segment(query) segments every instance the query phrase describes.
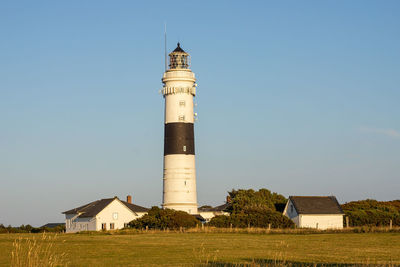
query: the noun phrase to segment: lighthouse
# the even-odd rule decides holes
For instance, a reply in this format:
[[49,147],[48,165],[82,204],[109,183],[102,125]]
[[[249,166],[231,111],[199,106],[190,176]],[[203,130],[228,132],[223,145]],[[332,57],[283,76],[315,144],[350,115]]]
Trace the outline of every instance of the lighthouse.
[[162,93],[165,100],[164,135],[164,153],[163,176],[163,208],[185,211],[191,214],[197,214],[196,170],[195,165],[194,121],[195,117],[193,106],[193,99],[196,93],[196,83],[195,75],[190,69],[190,56],[182,49],[178,43],[176,49],[169,54],[169,67],[165,72],[162,79],[163,85]]

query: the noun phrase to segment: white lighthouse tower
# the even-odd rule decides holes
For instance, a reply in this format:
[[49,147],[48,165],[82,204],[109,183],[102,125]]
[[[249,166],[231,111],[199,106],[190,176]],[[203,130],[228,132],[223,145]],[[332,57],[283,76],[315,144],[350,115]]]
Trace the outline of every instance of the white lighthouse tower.
[[194,126],[194,118],[193,101],[196,91],[195,75],[190,69],[190,59],[189,54],[184,51],[178,42],[176,49],[169,54],[169,68],[165,72],[162,79],[164,86],[162,92],[165,99],[165,113],[164,152],[163,193],[163,208],[167,208],[184,211],[190,214],[197,214],[196,170],[195,165]]

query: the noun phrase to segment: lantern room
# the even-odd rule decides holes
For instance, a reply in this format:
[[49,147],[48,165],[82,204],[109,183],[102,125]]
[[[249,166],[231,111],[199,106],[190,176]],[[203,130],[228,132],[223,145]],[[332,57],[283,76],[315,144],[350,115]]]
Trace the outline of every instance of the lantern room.
[[189,54],[184,51],[180,46],[180,44],[178,41],[176,49],[169,54],[170,61],[169,64],[169,68],[172,69],[189,69],[190,65],[190,58]]

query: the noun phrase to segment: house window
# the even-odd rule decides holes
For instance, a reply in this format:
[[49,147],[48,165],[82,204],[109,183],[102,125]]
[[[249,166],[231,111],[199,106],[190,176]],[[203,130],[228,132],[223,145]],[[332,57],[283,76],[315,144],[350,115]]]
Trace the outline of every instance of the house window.
[[116,220],[118,219],[118,214],[119,213],[115,212],[113,214],[113,219]]
[[184,183],[185,187],[187,184],[187,182],[185,180]]
[[101,225],[102,229],[101,227],[102,230],[106,230],[106,223],[102,223]]
[[291,209],[291,213],[293,213],[294,209],[292,204],[290,207]]
[[110,230],[113,230],[115,225],[113,224],[115,223],[110,223]]
[[184,107],[185,106],[185,102],[186,101],[182,100],[179,102],[179,106]]
[[178,117],[179,121],[184,121],[185,120],[185,116],[183,115],[181,115]]

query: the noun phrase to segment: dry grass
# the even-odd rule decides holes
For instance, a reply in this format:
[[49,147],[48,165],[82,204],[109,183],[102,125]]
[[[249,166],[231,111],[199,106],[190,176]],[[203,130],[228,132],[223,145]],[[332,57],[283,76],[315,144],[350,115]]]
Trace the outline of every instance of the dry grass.
[[11,254],[11,266],[16,267],[29,267],[44,266],[48,267],[59,266],[67,266],[66,259],[66,253],[58,253],[54,248],[56,242],[60,242],[57,239],[57,235],[51,235],[43,233],[43,234],[32,235],[28,237],[21,237],[21,236],[14,240],[13,244],[13,248]]
[[219,228],[206,226],[204,227],[198,227],[186,229],[175,229],[177,230],[165,229],[162,230],[158,229],[126,229],[110,231],[100,232],[82,232],[79,234],[93,234],[95,235],[100,234],[112,235],[135,234],[143,234],[150,233],[154,234],[159,233],[231,233],[254,234],[309,234],[352,233],[400,233],[400,227],[380,227],[372,226],[352,227],[340,229],[331,229],[323,230],[313,229],[297,228],[293,229],[289,228],[284,229],[274,228],[270,229],[264,228],[258,228],[254,227],[246,228]]
[[178,231],[165,230],[161,231],[150,230],[146,231],[128,230],[99,233],[62,234],[55,236],[49,234],[45,236],[38,234],[0,234],[0,266],[21,266],[63,266],[67,265],[74,266],[227,266],[324,266],[328,267],[337,266],[400,266],[400,232],[393,232],[382,229],[372,229],[386,232],[353,233],[349,231],[338,233],[322,231],[314,232],[306,232],[306,230],[296,229],[284,233],[273,230],[267,233],[265,229],[252,228],[248,229],[228,229],[201,228]]
[[375,263],[371,262],[369,258],[358,263],[319,263],[316,261],[307,262],[295,261],[289,260],[290,248],[289,244],[284,241],[280,241],[276,246],[280,250],[275,253],[274,257],[270,259],[258,259],[252,258],[251,262],[245,263],[231,263],[223,261],[218,259],[219,250],[207,252],[203,243],[200,247],[194,254],[198,260],[199,264],[193,264],[193,266],[212,267],[396,267],[400,266],[399,264],[394,264],[391,260],[384,263]]

